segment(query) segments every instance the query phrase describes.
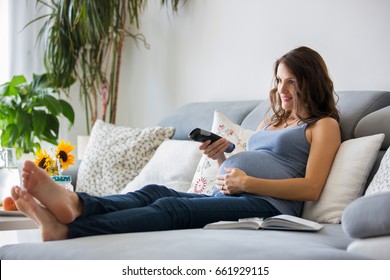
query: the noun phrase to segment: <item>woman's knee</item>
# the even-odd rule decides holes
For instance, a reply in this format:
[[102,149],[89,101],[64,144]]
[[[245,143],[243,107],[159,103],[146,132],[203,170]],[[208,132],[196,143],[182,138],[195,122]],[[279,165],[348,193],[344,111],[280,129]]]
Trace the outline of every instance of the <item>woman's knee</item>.
[[155,184],[148,184],[150,185],[146,185],[140,189],[140,191],[151,192],[155,192],[162,188],[163,186]]
[[172,195],[169,189],[161,185],[151,184],[145,186],[139,190],[135,192],[135,195],[139,195],[145,199],[143,200],[149,201],[146,203],[150,203],[157,200],[158,199],[172,196]]
[[186,206],[181,199],[179,199],[176,197],[162,197],[164,198],[160,198],[153,203],[153,206],[161,210],[171,212],[171,211],[175,212],[182,209],[186,208]]

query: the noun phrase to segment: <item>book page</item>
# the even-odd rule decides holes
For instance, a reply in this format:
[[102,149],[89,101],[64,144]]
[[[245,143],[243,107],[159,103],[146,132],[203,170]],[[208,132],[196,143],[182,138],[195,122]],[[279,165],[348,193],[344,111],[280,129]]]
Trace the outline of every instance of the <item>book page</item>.
[[240,228],[249,229],[262,229],[285,230],[290,230],[313,231],[319,231],[324,226],[312,221],[289,215],[284,215],[284,214],[268,218],[264,220],[261,218],[244,218],[237,221],[221,221],[213,223],[208,224],[203,228],[208,229],[236,229]]
[[203,228],[208,229],[230,229],[237,228],[256,229],[260,229],[262,220],[256,221],[258,220],[254,220],[244,219],[246,220],[232,221],[221,221],[213,223],[208,224]]
[[277,229],[278,227],[283,228],[289,229],[304,230],[310,230],[317,231],[319,230],[324,226],[322,225],[312,221],[293,216],[289,215],[276,215],[278,216],[271,217],[265,220],[262,225],[263,228],[273,228]]

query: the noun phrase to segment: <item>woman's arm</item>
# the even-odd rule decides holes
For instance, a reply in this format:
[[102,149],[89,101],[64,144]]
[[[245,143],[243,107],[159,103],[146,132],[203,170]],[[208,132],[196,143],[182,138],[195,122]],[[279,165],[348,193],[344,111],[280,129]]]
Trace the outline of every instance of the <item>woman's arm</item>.
[[306,168],[306,173],[304,178],[280,179],[276,180],[257,178],[246,175],[242,170],[235,168],[227,168],[228,174],[218,176],[218,184],[226,194],[233,194],[241,192],[245,192],[270,196],[285,199],[307,201],[313,201],[318,200],[328,177],[333,161],[341,142],[340,128],[337,121],[332,118],[325,118],[318,121],[312,126],[307,128],[306,133],[307,138],[311,145],[310,151]]
[[[219,166],[223,165],[222,164],[226,159],[224,152],[228,146],[229,142],[226,138],[222,138],[217,141],[211,144],[210,145],[211,141],[206,141],[202,143],[199,147],[199,148],[205,155],[214,160],[217,160]],[[268,119],[263,120],[259,125],[257,129],[257,131],[264,127],[270,121],[269,117]]]

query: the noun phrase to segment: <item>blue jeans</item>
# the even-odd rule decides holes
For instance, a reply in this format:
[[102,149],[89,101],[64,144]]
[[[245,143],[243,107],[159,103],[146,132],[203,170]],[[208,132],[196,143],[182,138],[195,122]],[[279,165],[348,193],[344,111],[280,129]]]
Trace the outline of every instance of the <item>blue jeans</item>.
[[248,194],[230,195],[217,194],[212,196],[190,193],[180,192],[157,185],[147,185],[141,189],[131,193],[97,197],[82,193],[77,193],[84,204],[84,211],[82,215],[68,225],[69,232],[67,237],[72,238],[86,236],[117,233],[138,232],[196,228],[201,228],[207,224],[221,220],[238,220],[239,218],[258,217],[264,218],[280,214],[280,212],[268,202],[260,197]]

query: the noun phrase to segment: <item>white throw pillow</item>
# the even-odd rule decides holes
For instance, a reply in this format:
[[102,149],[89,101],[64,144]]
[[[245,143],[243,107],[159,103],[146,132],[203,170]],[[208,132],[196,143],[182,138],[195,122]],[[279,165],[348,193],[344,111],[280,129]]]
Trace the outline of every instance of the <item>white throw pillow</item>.
[[200,143],[188,140],[166,140],[160,145],[151,159],[134,180],[127,184],[122,193],[132,192],[148,184],[155,184],[162,185],[180,191],[187,191],[189,187],[198,163],[202,155],[201,151],[199,149]]
[[385,154],[382,159],[379,167],[373,179],[369,185],[365,193],[365,195],[370,195],[386,191],[390,191],[390,148],[388,148]]
[[[227,153],[225,154],[228,158],[232,155],[246,150],[247,141],[250,136],[255,132],[244,128],[239,125],[232,122],[221,112],[215,111],[214,116],[213,123],[211,131],[227,139],[231,142],[235,144],[236,148],[232,153]],[[198,165],[194,176],[191,184],[191,188],[187,191],[189,192],[203,194],[211,194],[216,181],[216,177],[218,170],[218,165],[216,161],[211,159],[204,155],[203,155]]]
[[166,139],[172,137],[174,130],[173,128],[154,127],[148,128],[134,128],[112,125],[98,120],[93,127],[91,133],[89,142],[86,148],[84,158],[80,164],[77,181],[77,191],[86,192],[93,195],[103,196],[106,195],[120,193],[127,183],[137,176],[153,155],[161,143]]
[[305,202],[303,210],[302,217],[311,220],[322,223],[340,223],[342,213],[346,206],[354,200],[363,194],[365,185],[369,174],[374,164],[385,135],[383,134],[378,134],[374,135],[352,139],[345,141],[340,146],[335,158],[328,178],[319,200],[314,202]]

